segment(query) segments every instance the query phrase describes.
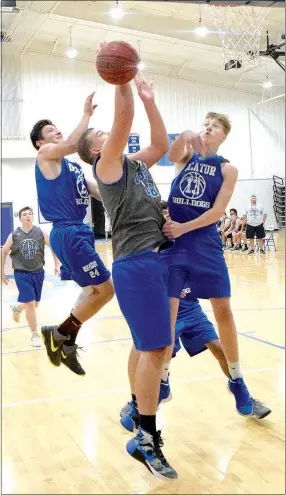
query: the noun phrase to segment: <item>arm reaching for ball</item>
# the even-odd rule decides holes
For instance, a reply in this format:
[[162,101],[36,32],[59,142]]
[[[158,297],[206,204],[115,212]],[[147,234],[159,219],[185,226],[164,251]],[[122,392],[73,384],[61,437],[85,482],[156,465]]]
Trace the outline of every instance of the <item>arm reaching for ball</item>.
[[83,117],[82,118],[77,126],[67,138],[58,143],[51,143],[45,144],[40,147],[38,157],[38,161],[40,169],[44,168],[48,161],[51,166],[51,161],[55,161],[67,155],[73,154],[77,151],[77,147],[78,141],[83,132],[88,128],[89,121],[97,105],[92,102],[95,92],[91,93],[85,100]]
[[132,155],[132,159],[144,162],[148,168],[149,168],[159,161],[167,152],[169,147],[168,136],[162,117],[156,105],[153,87],[153,82],[147,83],[143,76],[140,73],[135,78],[135,82],[139,96],[143,103],[149,120],[151,133],[151,144],[145,148]]
[[123,164],[122,155],[128,139],[132,125],[134,114],[134,102],[133,93],[130,84],[127,84],[115,86],[115,110],[114,119],[111,131],[106,141],[103,146],[100,154],[100,158],[97,164],[97,174],[100,180],[105,183],[112,183],[117,181],[121,178],[123,170]]

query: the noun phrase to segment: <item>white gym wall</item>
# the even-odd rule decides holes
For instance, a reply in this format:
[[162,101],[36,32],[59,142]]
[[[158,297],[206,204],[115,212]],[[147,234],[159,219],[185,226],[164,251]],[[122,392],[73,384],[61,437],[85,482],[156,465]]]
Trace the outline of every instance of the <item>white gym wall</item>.
[[[268,212],[268,222],[276,224],[272,208],[272,174],[284,176],[284,99],[278,99],[263,107],[263,120],[257,103],[262,99],[259,95],[217,86],[160,75],[151,74],[156,89],[157,103],[162,113],[169,133],[180,132],[188,127],[198,131],[204,115],[210,110],[228,114],[232,122],[232,131],[220,152],[239,168],[239,180],[230,207],[236,207],[241,215],[251,193],[255,193]],[[19,121],[15,121],[15,133],[11,127],[12,123],[10,119],[10,135],[18,134],[26,139],[3,141],[3,192],[2,201],[13,201],[14,211],[27,204],[35,208],[35,223],[38,219],[36,190],[34,176],[34,162],[36,154],[29,140],[29,132],[36,121],[43,118],[50,118],[66,136],[71,132],[82,115],[83,103],[86,96],[95,89],[99,105],[90,125],[108,131],[112,123],[113,111],[114,88],[101,80],[98,76],[93,63],[34,53],[25,52],[22,57],[22,88],[20,130]],[[132,131],[140,133],[141,147],[149,143],[149,126],[141,103],[137,98],[134,123]],[[173,177],[173,167],[158,167],[153,168],[153,175],[159,186],[163,199],[167,198],[170,183]],[[11,118],[11,106],[3,106],[3,121]],[[90,175],[90,167],[85,166],[86,173]],[[6,65],[6,73],[10,69]]]

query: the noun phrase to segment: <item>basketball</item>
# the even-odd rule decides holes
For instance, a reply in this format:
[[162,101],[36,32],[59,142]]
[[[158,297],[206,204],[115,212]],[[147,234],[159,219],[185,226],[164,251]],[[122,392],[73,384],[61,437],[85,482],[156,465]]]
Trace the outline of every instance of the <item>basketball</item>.
[[129,83],[134,78],[138,71],[139,56],[134,48],[126,42],[115,41],[107,44],[102,47],[99,52],[96,59],[96,67],[98,72],[102,79],[111,84],[117,85]]

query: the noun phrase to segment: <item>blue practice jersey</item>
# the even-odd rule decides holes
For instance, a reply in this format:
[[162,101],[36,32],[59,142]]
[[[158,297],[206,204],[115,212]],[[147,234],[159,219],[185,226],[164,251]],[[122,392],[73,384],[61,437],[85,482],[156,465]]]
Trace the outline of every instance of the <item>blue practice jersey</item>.
[[168,208],[170,216],[174,221],[181,223],[185,223],[198,217],[211,208],[214,203],[222,184],[223,180],[221,169],[221,162],[226,161],[223,157],[215,155],[203,158],[195,152],[184,168],[172,182],[171,189],[168,201]]
[[61,162],[62,168],[60,175],[54,179],[46,179],[43,175],[36,160],[35,172],[39,206],[42,214],[45,219],[57,225],[65,225],[82,222],[86,215],[86,211],[89,204],[89,194],[86,181],[81,166],[75,162],[71,162],[66,158],[62,158]]

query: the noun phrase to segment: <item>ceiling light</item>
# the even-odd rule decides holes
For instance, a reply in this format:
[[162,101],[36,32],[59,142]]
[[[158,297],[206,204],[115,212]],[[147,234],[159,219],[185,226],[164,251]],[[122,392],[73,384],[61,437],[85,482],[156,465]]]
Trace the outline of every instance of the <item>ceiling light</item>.
[[203,26],[200,21],[198,26],[196,27],[195,32],[198,36],[203,37],[207,35],[208,34],[208,30],[207,27]]
[[139,70],[142,70],[146,68],[144,67],[146,67],[144,62],[140,61],[137,66]]
[[124,15],[124,11],[119,7],[118,0],[116,2],[116,7],[111,9],[110,10],[109,12],[112,18],[115,19],[119,19],[123,17]]
[[263,88],[265,89],[269,89],[271,88],[273,84],[272,81],[271,81],[267,79],[267,80],[263,82]]
[[66,52],[66,55],[70,58],[74,58],[76,57],[78,53],[76,49],[71,46],[70,46]]

